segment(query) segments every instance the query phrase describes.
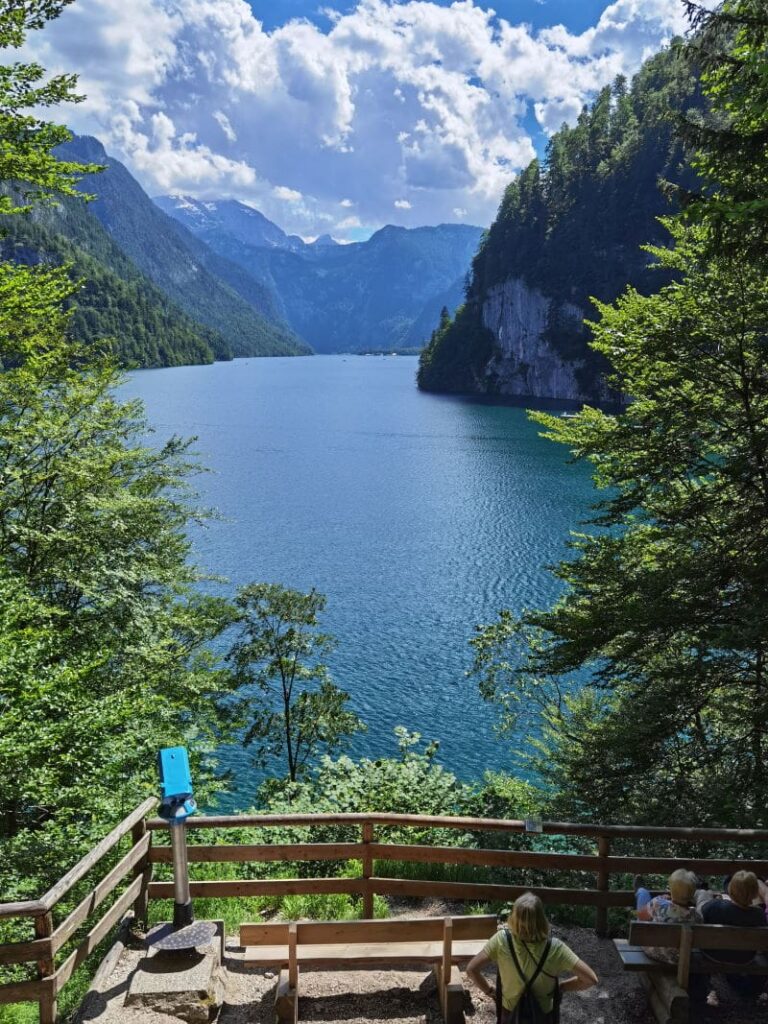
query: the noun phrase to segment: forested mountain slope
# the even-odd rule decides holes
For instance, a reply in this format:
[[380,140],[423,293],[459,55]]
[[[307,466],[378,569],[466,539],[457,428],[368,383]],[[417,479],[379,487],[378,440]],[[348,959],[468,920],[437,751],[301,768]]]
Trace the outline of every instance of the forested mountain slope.
[[102,173],[82,179],[81,189],[97,196],[88,209],[102,224],[123,252],[177,305],[193,319],[221,334],[235,356],[298,354],[309,350],[280,319],[273,297],[267,287],[233,263],[219,256],[156,206],[122,164],[107,155],[101,143],[90,137],[77,137],[59,149],[64,158],[105,165]]
[[478,227],[453,223],[412,229],[387,225],[365,242],[339,245],[327,237],[310,244],[287,234],[257,211],[233,200],[203,201],[184,196],[157,197],[156,202],[219,253],[226,256],[271,286],[280,303],[280,308],[291,327],[318,351],[327,352],[423,345],[437,322],[442,304],[454,309],[462,297],[462,284],[483,231]]
[[451,322],[435,332],[420,361],[419,386],[425,390],[582,400],[606,398],[600,359],[587,347],[588,332],[582,320],[591,315],[590,297],[611,301],[629,284],[648,294],[665,282],[661,273],[649,267],[650,258],[640,247],[645,243],[664,240],[667,234],[656,218],[672,211],[659,181],[684,182],[692,177],[674,130],[677,115],[695,101],[697,88],[688,65],[673,51],[664,51],[646,62],[629,87],[623,78],[603,90],[573,128],[564,127],[551,138],[544,164],[534,160],[506,190],[496,219],[475,255],[466,302]]
[[0,256],[21,263],[71,264],[71,277],[84,282],[76,295],[71,325],[72,335],[91,345],[110,347],[125,366],[155,367],[202,363],[232,358],[232,351],[221,334],[192,320],[143,274],[119,248],[99,222],[79,200],[63,199],[54,206],[38,206],[29,214],[4,217],[0,221]]

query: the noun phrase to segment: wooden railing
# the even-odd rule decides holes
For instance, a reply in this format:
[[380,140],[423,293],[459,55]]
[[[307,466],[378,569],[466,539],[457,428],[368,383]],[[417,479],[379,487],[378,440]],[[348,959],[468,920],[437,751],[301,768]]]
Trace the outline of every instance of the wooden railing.
[[[38,1002],[40,1024],[55,1024],[58,995],[75,971],[110,933],[132,906],[141,915],[146,913],[146,895],[152,870],[149,857],[152,836],[147,830],[147,816],[157,805],[156,799],[148,799],[137,808],[38,900],[0,904],[0,919],[17,918],[31,919],[35,937],[30,941],[0,944],[0,965],[36,964],[37,979],[0,985],[0,1005],[21,1002]],[[57,906],[129,833],[132,839],[132,847],[122,858],[57,925],[53,913]],[[56,956],[79,929],[86,924],[104,902],[129,876],[131,880],[127,887],[97,921],[57,968]]]
[[[597,934],[606,935],[608,908],[633,906],[634,894],[629,888],[611,888],[612,876],[665,874],[681,867],[709,875],[725,874],[741,868],[768,876],[768,860],[736,856],[708,857],[615,855],[611,844],[653,842],[724,846],[740,850],[757,845],[768,851],[768,830],[592,825],[557,822],[543,823],[543,835],[569,836],[593,846],[594,852],[557,853],[518,849],[441,846],[377,841],[376,829],[456,830],[470,834],[501,833],[511,837],[525,834],[525,823],[517,820],[375,813],[201,816],[188,819],[192,898],[218,898],[323,894],[348,894],[362,897],[363,917],[373,917],[374,896],[437,897],[461,901],[506,902],[525,891],[535,891],[546,903],[595,907]],[[37,978],[0,986],[0,1003],[39,1002],[41,1024],[54,1024],[59,994],[74,972],[131,909],[138,920],[145,923],[149,899],[173,899],[173,883],[152,878],[154,865],[171,863],[171,847],[153,843],[153,834],[167,831],[167,822],[148,818],[157,801],[146,800],[39,900],[0,904],[0,919],[29,918],[35,935],[28,941],[0,944],[0,965],[33,964]],[[376,874],[376,868],[386,862],[512,869],[558,874],[577,873],[592,875],[594,883],[578,887],[404,878]],[[359,877],[304,877],[269,879],[194,880],[194,864],[310,862],[360,862]],[[195,841],[203,830],[288,828],[345,828],[360,832],[357,841],[223,844],[211,845]],[[54,921],[55,907],[130,833],[132,847],[58,924]],[[57,956],[116,889],[129,884],[57,967]]]

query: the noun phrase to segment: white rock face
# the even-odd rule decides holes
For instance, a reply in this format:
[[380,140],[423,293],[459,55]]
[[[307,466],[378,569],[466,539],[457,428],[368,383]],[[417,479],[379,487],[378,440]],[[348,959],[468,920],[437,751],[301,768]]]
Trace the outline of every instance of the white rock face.
[[482,307],[483,322],[496,338],[496,352],[487,365],[483,390],[488,389],[505,395],[586,401],[596,397],[584,393],[576,377],[576,371],[584,364],[580,361],[565,361],[546,339],[551,314],[555,312],[559,323],[580,323],[584,316],[583,310],[569,303],[557,303],[556,311],[552,309],[553,301],[517,277],[491,288]]

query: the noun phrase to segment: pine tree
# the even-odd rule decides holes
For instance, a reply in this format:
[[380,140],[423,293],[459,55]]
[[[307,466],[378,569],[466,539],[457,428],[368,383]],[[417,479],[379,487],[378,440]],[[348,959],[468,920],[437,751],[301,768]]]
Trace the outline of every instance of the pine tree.
[[[566,589],[554,607],[516,620],[507,612],[475,637],[476,668],[484,695],[504,703],[507,724],[516,728],[534,709],[538,714],[532,760],[550,783],[559,812],[594,818],[677,822],[765,826],[768,822],[768,350],[768,252],[764,231],[768,155],[761,140],[766,136],[764,9],[750,0],[738,0],[701,19],[697,45],[710,54],[703,85],[721,127],[700,133],[698,167],[705,178],[695,214],[667,221],[672,247],[648,249],[672,281],[650,297],[630,288],[615,304],[599,304],[594,346],[612,368],[614,386],[632,397],[620,415],[588,408],[572,421],[534,413],[549,436],[591,462],[595,482],[609,493],[597,507],[592,531],[573,538],[573,557],[555,570]],[[727,29],[728,47],[713,51],[710,43]]]

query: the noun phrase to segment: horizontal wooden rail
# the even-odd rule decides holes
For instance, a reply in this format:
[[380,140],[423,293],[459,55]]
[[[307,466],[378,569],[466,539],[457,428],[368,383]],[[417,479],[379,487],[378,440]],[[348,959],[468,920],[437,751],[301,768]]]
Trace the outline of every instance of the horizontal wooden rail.
[[0,919],[32,917],[37,917],[47,912],[46,906],[39,900],[28,900],[0,904]]
[[18,942],[0,945],[0,965],[8,965],[19,964],[52,958],[53,952],[50,937],[24,942]]
[[668,874],[679,868],[683,868],[700,874],[719,875],[728,875],[740,870],[752,871],[761,878],[768,877],[768,861],[737,858],[732,859],[672,858],[634,857],[608,856],[605,860],[606,869],[613,874],[619,873],[632,874],[638,873],[653,874]]
[[[367,880],[360,878],[315,878],[307,879],[296,878],[292,879],[258,880],[190,881],[190,893],[192,897],[208,898],[217,897],[237,897],[275,895],[334,894],[358,894],[363,892],[367,885]],[[149,886],[149,899],[172,899],[174,892],[173,882],[152,882]]]
[[0,986],[0,1005],[27,1002],[38,1002],[43,996],[53,993],[55,989],[55,979],[52,977],[42,980],[18,982]]
[[[494,831],[526,833],[525,821],[516,819],[490,819],[453,816],[437,816],[378,813],[309,814],[275,815],[213,815],[192,817],[187,820],[187,827],[193,830],[209,828],[236,828],[285,826],[306,827],[311,826],[320,827],[371,824],[382,826],[409,826],[423,829],[443,828],[467,831]],[[707,841],[724,842],[768,842],[768,830],[608,825],[559,822],[543,822],[542,829],[545,834],[636,839],[640,838],[697,842]],[[168,829],[168,823],[162,819],[157,818],[147,821],[148,830]]]
[[[525,821],[451,816],[365,813],[353,814],[212,815],[189,818],[188,860],[192,863],[360,862],[361,877],[234,879],[190,882],[193,898],[213,898],[332,894],[362,896],[364,916],[372,917],[374,895],[504,902],[532,889],[547,903],[596,907],[598,935],[606,932],[608,907],[633,907],[635,893],[610,888],[611,876],[634,874],[663,875],[682,866],[706,875],[728,874],[741,867],[768,876],[768,830],[633,826],[544,822],[543,834],[578,837],[586,841],[572,853],[538,852],[532,848],[516,849],[478,848],[478,835],[487,832],[518,836],[526,833]],[[0,904],[0,918],[33,918],[35,938],[0,945],[0,965],[30,964],[38,971],[37,979],[0,986],[0,1003],[37,1001],[41,1007],[41,1020],[53,1021],[59,991],[131,908],[144,920],[148,899],[173,899],[175,889],[170,881],[152,881],[153,864],[171,864],[171,848],[163,843],[169,825],[161,819],[146,820],[158,801],[145,800],[39,899]],[[592,874],[590,888],[513,885],[502,882],[427,880],[391,877],[398,872],[387,866],[401,862],[459,867]],[[275,827],[306,829],[350,828],[355,842],[218,843],[205,835],[210,829],[267,829]],[[612,854],[611,843],[617,840],[720,844],[721,855],[710,858],[675,856],[628,856]],[[51,911],[128,835],[133,845],[56,926]],[[382,841],[392,828],[424,834],[429,830],[452,830],[473,838],[473,845],[439,846]],[[763,843],[753,851],[765,859],[731,857],[732,850]],[[80,929],[91,928],[56,970],[56,953],[73,948]],[[98,911],[110,896],[115,900],[105,913]]]
[[[708,874],[728,874],[740,869],[754,871],[761,877],[768,875],[768,860],[665,857],[632,857],[550,853],[519,850],[504,850],[379,843],[329,843],[238,845],[188,845],[188,861],[197,863],[330,861],[363,860],[367,854],[375,860],[485,867],[501,867],[548,871],[595,872],[602,869],[612,873],[639,873],[658,874],[669,873],[680,867]],[[172,863],[172,852],[169,846],[154,846],[149,856],[151,863]]]
[[553,904],[617,907],[634,905],[634,892],[617,890],[606,892],[590,889],[561,888],[507,885],[490,883],[442,882],[377,877],[370,878],[371,889],[380,895],[394,895],[421,898],[431,897],[469,901],[511,901],[526,892],[533,892],[539,895],[543,902]]
[[377,860],[486,867],[532,868],[546,870],[577,871],[596,872],[601,862],[598,856],[531,852],[527,851],[475,849],[455,847],[437,847],[400,844],[372,843],[370,848],[373,858]]
[[[236,862],[307,861],[328,861],[361,859],[363,854],[363,845],[359,843],[347,843],[335,844],[299,844],[229,845],[211,846],[189,844],[188,849],[188,861],[206,863]],[[153,846],[149,860],[154,863],[172,863],[172,849],[168,846]]]

